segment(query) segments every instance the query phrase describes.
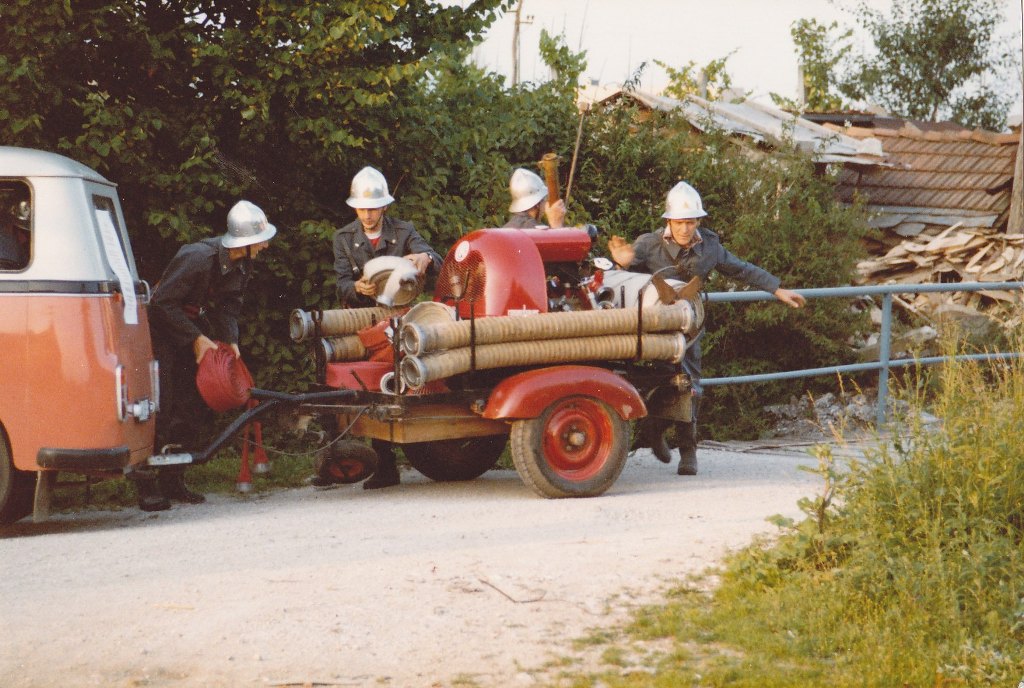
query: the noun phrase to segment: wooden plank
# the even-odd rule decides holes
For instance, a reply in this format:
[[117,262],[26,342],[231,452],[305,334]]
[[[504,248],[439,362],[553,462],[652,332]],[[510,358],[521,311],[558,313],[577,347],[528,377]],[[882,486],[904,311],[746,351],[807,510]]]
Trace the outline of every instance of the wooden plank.
[[941,252],[948,256],[955,256],[989,244],[990,238],[980,237],[975,237],[962,246],[950,248]]
[[992,247],[991,244],[985,246],[973,256],[964,268],[964,271],[970,273],[977,273],[981,268],[977,265],[981,260],[989,251]]
[[1014,292],[1003,290],[983,290],[976,293],[978,293],[998,301],[1013,302],[1017,301],[1020,297],[1020,292]]
[[934,237],[933,241],[936,241],[944,239],[952,232],[958,228],[962,223],[958,222],[948,227],[936,236]]
[[951,236],[943,236],[937,237],[931,241],[926,245],[925,250],[930,252],[939,251],[944,251],[947,249],[965,245],[971,241],[974,237],[970,234],[966,232],[958,232]]
[[[452,404],[431,404],[409,407],[401,417],[388,421],[377,420],[366,414],[359,416],[352,425],[350,435],[388,441],[399,444],[504,434],[509,434],[510,426],[506,421],[487,419],[473,413],[467,408]],[[355,417],[355,413],[342,413],[337,416],[339,432],[345,430]]]

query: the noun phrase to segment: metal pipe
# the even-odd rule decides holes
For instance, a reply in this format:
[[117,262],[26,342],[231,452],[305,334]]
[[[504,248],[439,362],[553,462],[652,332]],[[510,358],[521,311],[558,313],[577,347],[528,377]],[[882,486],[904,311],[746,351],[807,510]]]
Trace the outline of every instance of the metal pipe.
[[[705,378],[700,379],[703,387],[709,386],[763,382],[846,373],[865,372],[880,370],[883,366],[882,362],[875,361],[856,364],[849,364],[771,373]],[[928,365],[954,360],[981,360],[986,361],[1024,358],[1024,353],[993,353],[989,354],[964,354],[952,356],[939,356],[889,360],[889,368]]]
[[877,396],[876,427],[880,429],[885,424],[887,403],[889,363],[891,351],[891,328],[892,306],[892,293],[883,294],[881,328],[879,340],[879,362],[882,366],[879,373],[878,391]]
[[[928,293],[933,292],[946,292],[1000,290],[1024,290],[1024,282],[1002,282],[966,283],[953,283],[901,285],[872,285],[857,287],[851,286],[841,287],[798,289],[792,290],[808,298],[847,297],[866,295]],[[713,292],[707,294],[708,302],[737,302],[774,301],[776,297],[765,291],[751,290],[753,291]]]
[[[875,362],[842,365],[753,375],[707,378],[701,380],[702,386],[752,383],[814,376],[879,370],[880,374],[876,418],[880,428],[887,418],[888,368],[915,365],[927,365],[954,360],[1003,360],[1021,358],[1024,354],[997,352],[986,354],[968,354],[891,360],[891,329],[892,295],[943,292],[980,292],[994,290],[1024,291],[1024,282],[959,282],[961,283],[877,285],[803,289],[794,290],[807,298],[854,297],[866,295],[883,295],[883,301],[879,360]],[[743,291],[739,292],[716,292],[707,294],[708,302],[736,302],[773,301],[775,296],[763,291]]]

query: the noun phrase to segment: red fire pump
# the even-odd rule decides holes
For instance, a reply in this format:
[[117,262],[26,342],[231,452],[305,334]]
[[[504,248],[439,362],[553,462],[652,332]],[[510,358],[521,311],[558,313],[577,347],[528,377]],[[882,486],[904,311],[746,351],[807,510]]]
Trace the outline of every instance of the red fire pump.
[[[303,396],[303,406],[337,432],[325,461],[337,482],[357,482],[372,473],[374,461],[358,438],[396,443],[414,468],[435,481],[461,481],[477,478],[496,464],[507,446],[521,480],[544,498],[598,496],[611,487],[624,467],[631,440],[630,422],[651,414],[688,421],[691,401],[689,382],[678,366],[687,343],[703,324],[703,306],[693,288],[676,289],[655,277],[609,270],[610,262],[589,258],[595,229],[479,229],[460,239],[447,254],[437,279],[433,300],[404,308],[370,308],[292,313],[291,328],[294,341],[314,341],[321,391]],[[331,390],[348,390],[349,394],[338,402]]]

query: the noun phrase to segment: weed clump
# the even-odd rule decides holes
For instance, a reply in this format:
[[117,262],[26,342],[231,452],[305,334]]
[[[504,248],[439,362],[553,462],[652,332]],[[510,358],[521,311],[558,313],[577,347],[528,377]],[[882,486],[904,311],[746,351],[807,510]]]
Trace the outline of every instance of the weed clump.
[[[827,663],[830,685],[1014,685],[1024,678],[1024,485],[1024,361],[1014,359],[1008,362],[956,362],[910,377],[899,394],[908,402],[904,416],[894,421],[894,440],[852,463],[840,466],[827,447],[818,448],[819,469],[826,486],[820,497],[800,503],[807,517],[801,523],[776,518],[784,533],[777,542],[748,549],[730,561],[710,614],[700,622],[720,640],[741,646],[750,656],[801,657]],[[925,406],[943,421],[934,429],[919,421]]]

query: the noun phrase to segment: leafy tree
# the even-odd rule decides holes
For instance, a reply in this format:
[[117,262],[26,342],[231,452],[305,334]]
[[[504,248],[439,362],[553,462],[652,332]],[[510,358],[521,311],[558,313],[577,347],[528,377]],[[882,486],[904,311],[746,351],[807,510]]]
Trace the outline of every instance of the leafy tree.
[[315,307],[326,303],[325,276],[331,275],[328,236],[318,220],[340,222],[339,201],[351,175],[366,163],[382,166],[381,154],[393,151],[403,130],[397,104],[420,87],[424,57],[478,37],[505,4],[504,0],[476,0],[465,7],[442,7],[429,0],[315,0],[299,3],[277,0],[195,0],[191,2],[144,2],[140,0],[91,0],[56,2],[13,0],[0,6],[0,128],[4,142],[64,152],[119,182],[127,220],[143,277],[154,282],[180,243],[222,232],[227,209],[241,196],[258,203],[281,230],[261,267],[259,285],[248,300],[242,345],[250,359],[261,363],[260,382],[290,386],[300,365],[294,346],[287,342],[286,314],[294,307]]
[[999,131],[1004,128],[1007,110],[1015,94],[1004,86],[1008,80],[1016,86],[1020,80],[1006,79],[1006,72],[1018,58],[1008,46],[1001,44],[996,34],[1003,2],[999,0],[894,0],[888,16],[860,1],[854,12],[855,19],[873,39],[873,50],[854,56],[849,71],[840,79],[840,88],[845,95],[856,100],[873,100],[894,113],[911,118],[935,121],[950,118],[967,126],[977,126]]
[[659,60],[655,60],[656,64],[665,70],[669,78],[669,83],[663,91],[663,95],[682,100],[689,95],[696,95],[713,101],[721,98],[722,94],[732,86],[732,79],[727,70],[727,61],[736,51],[734,50],[727,55],[710,61],[702,67],[698,68],[697,63],[691,60],[679,70]]
[[396,102],[397,114],[403,125],[392,146],[383,151],[383,159],[394,161],[391,176],[407,181],[408,187],[399,194],[394,213],[414,219],[417,226],[441,252],[463,234],[481,227],[499,226],[507,220],[508,182],[514,168],[521,166],[536,170],[535,164],[544,152],[555,151],[566,157],[573,144],[576,122],[575,87],[586,63],[566,50],[563,39],[541,32],[541,56],[556,76],[552,80],[537,84],[526,82],[506,89],[503,78],[472,65],[466,47],[437,53],[424,62],[426,72],[418,87]]
[[791,33],[802,69],[802,82],[803,97],[801,102],[772,93],[770,97],[779,106],[787,109],[817,112],[835,111],[844,107],[843,99],[836,91],[836,71],[851,49],[848,41],[852,34],[852,30],[839,31],[838,22],[833,22],[826,26],[813,19],[799,19],[791,25]]
[[221,226],[227,205],[242,192],[258,196],[273,217],[315,200],[324,188],[322,176],[338,167],[356,167],[353,154],[391,136],[397,125],[388,105],[420,76],[419,62],[434,50],[478,37],[502,5],[501,0],[477,0],[465,8],[440,8],[428,0],[330,0],[296,3],[279,0],[209,0],[184,3],[127,1],[37,2],[18,0],[4,4],[0,26],[0,86],[4,94],[0,123],[9,142],[64,151],[121,181],[135,232],[150,225],[175,242],[191,238],[190,222]]

